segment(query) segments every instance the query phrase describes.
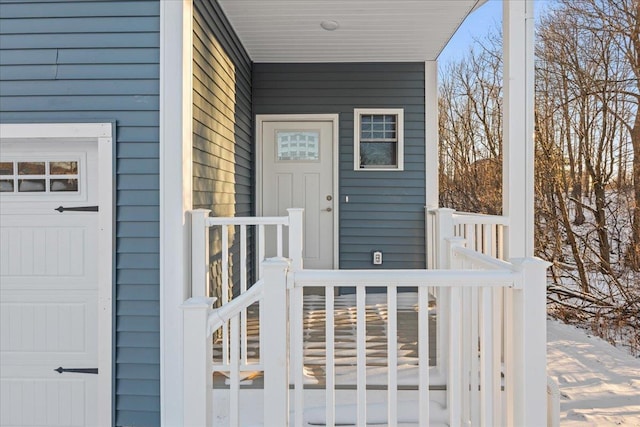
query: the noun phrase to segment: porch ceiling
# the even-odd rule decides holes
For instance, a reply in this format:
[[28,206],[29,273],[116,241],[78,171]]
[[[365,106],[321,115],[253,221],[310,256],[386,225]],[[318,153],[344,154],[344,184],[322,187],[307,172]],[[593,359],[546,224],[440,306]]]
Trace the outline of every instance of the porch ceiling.
[[[416,62],[436,59],[451,37],[466,17],[487,0],[218,0],[221,6],[249,54],[254,62]],[[322,21],[336,21],[339,26],[335,31],[327,31],[320,26]]]

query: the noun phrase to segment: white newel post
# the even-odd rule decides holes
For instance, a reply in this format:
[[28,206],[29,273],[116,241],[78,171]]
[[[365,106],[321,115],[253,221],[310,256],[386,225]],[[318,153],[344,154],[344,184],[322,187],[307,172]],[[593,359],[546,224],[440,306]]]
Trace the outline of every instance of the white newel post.
[[291,268],[295,271],[301,270],[303,267],[303,217],[304,209],[300,208],[287,208],[289,215],[289,257],[291,261]]
[[209,228],[207,222],[209,216],[210,210],[203,209],[191,210],[191,297],[206,297],[209,293]]
[[546,362],[546,271],[550,264],[537,258],[530,257],[511,260],[519,269],[522,275],[522,288],[513,290],[512,302],[513,310],[511,317],[513,336],[512,362],[513,366],[513,424],[520,426],[545,426],[547,419],[547,385]]
[[269,338],[263,341],[264,389],[264,422],[270,425],[285,427],[289,425],[288,415],[289,411],[288,398],[289,388],[287,358],[287,334],[288,330],[287,319],[287,272],[289,268],[289,261],[284,258],[271,258],[263,261],[264,281],[264,294],[261,306],[265,314],[264,319],[268,319],[268,330]]
[[188,300],[181,306],[183,313],[183,387],[184,405],[183,426],[212,426],[212,411],[213,367],[211,335],[208,330],[208,318],[215,298],[193,297]]
[[[440,374],[446,378],[449,360],[449,347],[447,343],[449,338],[449,315],[446,313],[450,303],[450,289],[445,287],[436,287],[437,313],[438,318],[436,339],[437,365],[440,369]],[[449,263],[450,257],[450,248],[448,240],[454,238],[453,214],[455,210],[447,208],[435,209],[435,247],[437,252],[435,261],[437,269],[445,269],[452,268]]]
[[436,268],[448,268],[448,263],[449,249],[447,239],[454,237],[454,232],[453,215],[455,210],[448,208],[440,208],[435,211],[437,233],[436,237],[437,241],[436,245],[438,251]]
[[[462,401],[464,397],[462,387],[462,324],[461,320],[462,298],[462,293],[459,285],[450,288],[447,304],[447,314],[439,317],[440,323],[445,323],[447,344],[439,344],[445,353],[442,363],[447,380],[447,407],[449,418],[449,425],[453,427],[462,426]],[[462,268],[461,262],[452,250],[456,247],[465,247],[465,239],[452,237],[443,241],[446,248],[446,267],[453,270]]]

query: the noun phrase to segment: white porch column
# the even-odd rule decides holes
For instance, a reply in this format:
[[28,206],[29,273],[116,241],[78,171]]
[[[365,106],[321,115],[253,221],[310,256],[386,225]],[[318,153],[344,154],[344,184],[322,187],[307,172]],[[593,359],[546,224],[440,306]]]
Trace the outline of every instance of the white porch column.
[[437,61],[425,61],[425,155],[426,181],[425,186],[426,208],[437,208],[439,205],[439,185],[438,181],[439,155],[438,144],[439,146],[438,107],[438,66]]
[[533,0],[504,0],[503,5],[504,96],[503,145],[503,214],[509,218],[510,224],[506,231],[506,258],[533,256],[534,242],[534,78],[534,27]]
[[160,179],[160,373],[160,397],[161,425],[166,426],[183,426],[183,354],[175,345],[183,342],[183,317],[180,307],[190,294],[190,228],[186,212],[192,208],[192,44],[192,0],[160,1],[160,125],[159,145]]
[[508,369],[512,371],[505,386],[510,391],[507,413],[508,423],[512,425],[546,425],[546,357],[545,263],[532,259],[534,251],[534,29],[533,0],[503,0],[504,103],[503,138],[503,214],[509,218],[505,241],[505,257],[519,264],[523,270],[525,289],[507,292],[505,303],[506,328],[514,335],[513,348],[504,355],[514,361]]

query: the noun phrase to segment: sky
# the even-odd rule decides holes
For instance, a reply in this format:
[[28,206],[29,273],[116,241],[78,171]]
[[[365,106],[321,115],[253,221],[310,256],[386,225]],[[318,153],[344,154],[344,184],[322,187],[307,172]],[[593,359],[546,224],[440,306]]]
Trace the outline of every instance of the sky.
[[[498,0],[488,0],[487,2],[471,14],[463,23],[438,58],[439,66],[441,69],[451,62],[461,59],[469,50],[475,39],[481,39],[485,37],[490,27],[500,27],[502,23],[502,1]],[[553,0],[534,0],[534,12],[537,16],[555,1]]]

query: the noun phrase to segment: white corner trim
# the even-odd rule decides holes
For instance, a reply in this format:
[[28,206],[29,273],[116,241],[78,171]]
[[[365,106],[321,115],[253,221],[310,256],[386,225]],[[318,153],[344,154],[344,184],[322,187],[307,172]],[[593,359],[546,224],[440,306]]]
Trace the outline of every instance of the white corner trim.
[[183,340],[181,305],[188,296],[189,271],[188,264],[190,249],[188,227],[185,211],[192,209],[192,35],[193,6],[192,0],[160,1],[160,220],[160,352],[161,424],[165,426],[181,426],[183,422],[183,358],[181,348]]
[[262,128],[264,122],[293,121],[332,121],[333,127],[333,192],[336,202],[333,211],[334,228],[333,232],[334,236],[333,261],[333,268],[339,269],[339,179],[339,114],[280,114],[266,115],[256,115],[255,125],[256,153],[255,161],[256,175],[256,194],[255,198],[256,216],[262,216],[262,202],[263,198],[262,189],[262,159],[263,153]]
[[113,125],[109,123],[0,123],[0,139],[4,142],[27,140],[55,141],[66,140],[84,141],[97,144],[98,158],[98,305],[98,385],[98,398],[97,419],[105,425],[112,425],[113,379],[112,371],[113,357],[113,308],[113,242],[114,170],[113,165],[114,157],[112,133]]

